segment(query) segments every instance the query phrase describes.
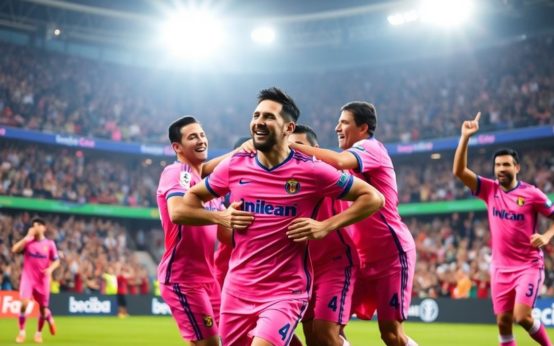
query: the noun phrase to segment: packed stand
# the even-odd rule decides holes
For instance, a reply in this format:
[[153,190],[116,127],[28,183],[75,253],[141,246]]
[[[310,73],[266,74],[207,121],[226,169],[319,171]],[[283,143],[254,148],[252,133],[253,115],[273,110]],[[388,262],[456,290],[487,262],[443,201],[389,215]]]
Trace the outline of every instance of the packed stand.
[[[126,294],[148,294],[152,291],[151,279],[145,267],[139,263],[129,243],[129,235],[122,224],[110,220],[95,218],[86,219],[77,217],[50,216],[46,219],[48,223],[48,229],[46,237],[55,241],[61,262],[60,267],[54,271],[52,279],[52,293],[64,292],[85,293],[109,293],[110,278],[116,279],[120,284],[119,290],[126,288]],[[26,235],[32,217],[30,213],[25,212],[13,215],[4,213],[0,213],[0,259],[2,279],[0,289],[5,290],[17,290],[19,286],[23,257],[19,255],[13,255],[10,251],[12,245]]]
[[131,206],[156,207],[155,197],[158,179],[163,168],[157,163],[131,156],[107,156],[101,152],[95,151],[83,151],[59,147],[46,147],[33,144],[21,144],[0,142],[0,195],[5,195],[63,200],[67,202],[127,205]]
[[243,75],[220,74],[216,76],[119,66],[0,42],[0,124],[52,132],[57,132],[123,141],[166,143],[166,125],[178,115],[194,114],[203,122],[213,148],[229,148],[236,139],[248,133],[248,119],[253,109],[257,90],[276,84],[285,89],[296,99],[302,110],[301,121],[314,127],[319,134],[322,146],[337,147],[334,131],[340,106],[350,100],[361,99],[375,103],[379,116],[379,125],[376,135],[383,142],[409,141],[458,135],[460,123],[479,110],[483,113],[482,127],[484,131],[518,128],[536,125],[553,124],[554,90],[554,45],[552,36],[544,36],[505,45],[457,55],[455,59],[446,57],[391,64],[376,68],[372,66],[328,72],[291,74]]

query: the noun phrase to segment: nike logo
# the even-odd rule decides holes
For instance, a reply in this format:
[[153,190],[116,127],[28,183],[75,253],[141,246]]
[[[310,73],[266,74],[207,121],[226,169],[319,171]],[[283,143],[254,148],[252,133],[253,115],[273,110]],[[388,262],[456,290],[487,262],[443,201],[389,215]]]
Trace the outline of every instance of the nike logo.
[[241,185],[250,183],[252,181],[248,181],[244,180],[242,178],[239,180],[239,184],[241,184]]

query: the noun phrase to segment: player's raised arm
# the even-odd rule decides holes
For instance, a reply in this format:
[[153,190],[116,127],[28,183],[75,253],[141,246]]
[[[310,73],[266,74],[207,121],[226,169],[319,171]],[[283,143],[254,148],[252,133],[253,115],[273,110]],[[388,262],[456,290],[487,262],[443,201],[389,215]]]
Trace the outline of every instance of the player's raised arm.
[[27,244],[28,243],[34,239],[35,235],[35,231],[33,227],[31,227],[28,232],[26,236],[17,242],[12,246],[12,253],[20,253],[24,249]]
[[453,174],[457,177],[468,187],[474,192],[477,190],[477,174],[467,167],[467,153],[469,140],[472,135],[478,131],[479,127],[479,120],[481,115],[480,111],[473,120],[464,121],[461,128],[461,136],[455,154],[453,165]]
[[310,218],[298,218],[290,223],[287,234],[287,236],[295,241],[304,241],[310,239],[319,239],[324,237],[332,231],[352,224],[365,218],[382,208],[385,204],[385,198],[380,192],[370,185],[354,176],[352,186],[349,191],[342,199],[353,201],[352,205],[347,209],[340,213],[332,217],[320,222]]
[[314,156],[318,159],[334,167],[339,170],[343,170],[354,169],[358,168],[358,162],[354,154],[347,151],[337,152],[332,150],[315,147],[297,143],[289,143],[289,146],[294,149],[302,152],[307,155]]

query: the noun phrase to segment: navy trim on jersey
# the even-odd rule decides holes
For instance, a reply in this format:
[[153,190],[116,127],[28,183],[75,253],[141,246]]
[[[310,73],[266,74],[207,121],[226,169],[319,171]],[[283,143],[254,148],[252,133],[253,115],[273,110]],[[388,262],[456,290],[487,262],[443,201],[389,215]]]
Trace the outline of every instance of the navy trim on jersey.
[[203,339],[201,331],[196,320],[186,297],[181,291],[179,285],[174,283],[173,288],[175,293],[178,297],[180,303],[188,317],[189,321],[191,324],[195,334],[197,340],[201,340]]
[[479,194],[481,186],[481,178],[478,174],[477,177],[477,184],[475,192],[472,192],[474,196],[480,195]]
[[177,247],[181,239],[182,235],[181,236],[182,229],[182,225],[178,225],[178,232],[177,241],[175,244],[170,257],[167,268],[166,269],[166,275],[164,284],[169,284],[171,277],[171,275],[172,265],[175,259]]
[[349,178],[349,179],[340,195],[336,198],[340,199],[346,195],[350,190],[353,184],[354,178],[351,174]]
[[408,269],[409,271],[407,255],[403,249],[401,245],[395,230],[389,225],[386,219],[382,213],[379,214],[391,233],[396,247],[398,251],[399,258],[401,266],[401,284],[400,291],[401,295],[400,298],[401,302],[400,306],[401,312],[401,316],[403,320],[406,320],[407,318],[404,313],[404,291],[407,286],[408,282]]
[[206,177],[205,181],[205,185],[208,190],[212,195],[216,197],[220,197],[220,195],[215,192],[211,187],[209,183],[209,177],[210,176]]
[[185,193],[183,192],[174,192],[170,194],[169,193],[166,197],[166,200],[168,200],[172,197],[179,196],[181,197],[185,195]]
[[508,193],[509,193],[515,190],[520,187],[521,183],[521,181],[518,181],[515,187],[509,190],[504,191],[503,189],[503,192]]
[[304,303],[303,306],[302,306],[299,314],[293,328],[290,329],[290,334],[286,342],[286,345],[290,344],[290,342],[295,333],[295,331],[304,314],[306,309],[307,309],[308,305],[307,303]]
[[310,291],[312,280],[309,270],[309,265],[308,267],[309,261],[309,250],[307,245],[306,244],[304,259],[304,269],[306,276],[307,283],[306,286],[306,291],[311,297],[311,293]]
[[358,165],[358,168],[356,169],[353,170],[361,173],[362,171],[363,173],[363,162],[361,158],[357,153],[352,150],[354,149],[349,149],[348,152],[352,153],[355,157],[357,161]]
[[289,154],[287,158],[283,161],[270,169],[265,166],[258,160],[258,156],[256,154],[255,160],[258,165],[265,170],[269,172],[270,172],[278,168],[286,163],[291,160],[295,152],[295,151],[291,149]]

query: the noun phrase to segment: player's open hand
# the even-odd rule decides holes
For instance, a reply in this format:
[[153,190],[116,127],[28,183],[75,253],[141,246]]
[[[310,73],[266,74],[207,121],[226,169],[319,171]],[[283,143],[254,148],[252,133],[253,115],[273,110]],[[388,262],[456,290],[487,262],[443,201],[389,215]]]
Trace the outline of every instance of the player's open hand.
[[224,212],[224,224],[221,226],[228,228],[238,230],[243,230],[247,228],[254,220],[254,214],[240,210],[241,204],[242,206],[242,201],[234,201]]
[[479,128],[479,122],[481,114],[479,111],[473,120],[464,121],[462,125],[461,132],[462,136],[470,136],[477,132]]
[[538,248],[540,248],[548,244],[550,241],[546,235],[537,234],[533,234],[532,236],[531,234],[530,241],[532,246]]
[[36,229],[35,231],[34,227],[30,227],[32,228],[29,228],[27,235],[27,237],[34,238],[35,238],[36,234]]
[[305,241],[311,239],[320,239],[325,237],[330,231],[326,230],[323,223],[310,218],[297,218],[290,223],[288,227],[287,236],[291,239],[296,242],[300,242]]

